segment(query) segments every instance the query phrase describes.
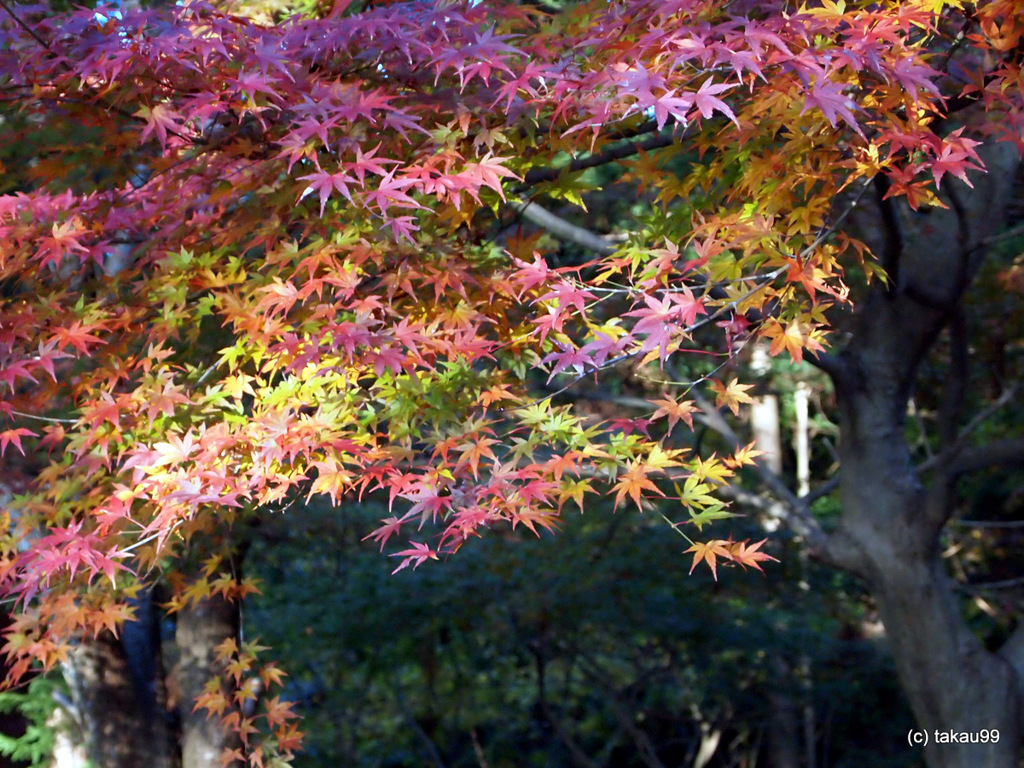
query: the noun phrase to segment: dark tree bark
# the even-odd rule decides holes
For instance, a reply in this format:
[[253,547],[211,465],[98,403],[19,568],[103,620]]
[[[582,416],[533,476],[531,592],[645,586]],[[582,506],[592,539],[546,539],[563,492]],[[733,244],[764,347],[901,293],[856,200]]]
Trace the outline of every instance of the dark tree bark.
[[71,655],[65,669],[83,731],[88,758],[96,768],[126,768],[137,766],[149,768],[175,768],[176,762],[171,736],[164,713],[154,708],[155,702],[138,683],[131,668],[122,641],[105,631],[98,638],[82,642]]
[[[202,600],[177,612],[174,637],[161,642],[159,627],[161,615],[147,594],[136,604],[136,620],[125,625],[117,638],[108,632],[80,644],[64,667],[84,737],[86,755],[96,768],[221,768],[223,750],[238,746],[238,738],[223,727],[219,717],[207,717],[206,711],[193,712],[194,701],[208,684],[223,677],[225,662],[217,660],[215,648],[227,639],[236,639],[239,631],[238,605],[219,597]],[[163,659],[165,651],[177,660],[168,676]]]
[[[824,558],[863,577],[875,598],[903,686],[921,729],[927,732],[926,760],[930,768],[1017,768],[1021,753],[1022,639],[1016,636],[1000,654],[988,651],[966,624],[941,558],[940,534],[954,509],[956,478],[969,467],[961,460],[971,454],[954,446],[925,474],[915,467],[905,433],[905,416],[920,365],[943,330],[959,316],[959,305],[985,254],[984,239],[997,232],[1019,162],[1012,148],[990,148],[985,157],[990,173],[972,176],[976,189],[944,179],[950,210],[914,215],[878,198],[858,215],[861,234],[885,260],[892,282],[888,288],[878,286],[858,307],[855,322],[839,356],[819,361],[834,380],[840,413],[841,524],[818,551]],[[984,729],[999,729],[998,743],[936,743],[936,732],[977,733]],[[951,382],[950,399],[958,398],[958,382]],[[949,414],[960,411],[953,402]]]
[[182,768],[215,768],[221,766],[221,756],[224,750],[238,747],[238,737],[227,732],[217,717],[208,717],[206,710],[193,711],[194,702],[207,684],[223,675],[225,663],[217,660],[215,648],[227,639],[237,638],[239,629],[238,605],[220,597],[212,597],[188,606],[178,613],[175,638],[179,654],[175,672],[179,696]]

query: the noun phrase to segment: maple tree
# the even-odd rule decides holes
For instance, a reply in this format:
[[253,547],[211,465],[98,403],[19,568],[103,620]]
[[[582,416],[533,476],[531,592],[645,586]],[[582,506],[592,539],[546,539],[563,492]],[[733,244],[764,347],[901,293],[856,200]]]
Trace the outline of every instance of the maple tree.
[[[0,586],[19,610],[5,641],[15,677],[65,660],[71,640],[115,627],[131,615],[126,603],[158,569],[172,570],[191,540],[212,537],[266,510],[291,509],[303,497],[386,495],[393,511],[370,537],[383,548],[401,536],[396,570],[445,557],[491,525],[553,530],[564,506],[607,491],[621,507],[669,497],[681,505],[692,564],[754,566],[767,557],[755,542],[704,538],[703,525],[723,515],[713,493],[754,457],[749,450],[711,461],[672,447],[672,433],[697,410],[686,393],[709,380],[719,406],[736,412],[749,398],[743,383],[717,380],[723,365],[754,338],[797,360],[825,350],[829,310],[849,300],[843,270],[884,280],[867,247],[840,227],[874,179],[914,208],[945,205],[935,191],[983,166],[978,144],[998,137],[1024,147],[1020,89],[1021,7],[1006,0],[969,7],[959,2],[825,3],[807,6],[601,0],[553,13],[509,3],[345,3],[275,22],[200,2],[123,12],[103,7],[52,16],[39,6],[2,5],[0,75],[8,133],[37,147],[32,162],[7,171],[0,206],[0,417],[0,451],[50,458],[4,517]],[[544,197],[578,203],[601,182],[587,171],[612,163],[654,203],[623,241],[586,265],[554,266],[539,238],[506,231],[509,214],[528,216]],[[696,334],[717,334],[721,363],[695,381],[669,384],[644,418],[600,420],[551,396],[613,369],[656,371],[692,348]],[[274,748],[286,756],[297,742],[294,724],[276,703],[258,716],[274,738],[251,746],[256,720],[235,710],[257,694],[244,686],[251,650],[221,647],[234,693],[210,691],[201,704],[227,716],[242,740],[237,755],[259,765]],[[238,601],[254,587],[219,570],[216,552],[171,597],[177,611],[212,596]],[[945,119],[953,97],[981,115],[954,129]]]

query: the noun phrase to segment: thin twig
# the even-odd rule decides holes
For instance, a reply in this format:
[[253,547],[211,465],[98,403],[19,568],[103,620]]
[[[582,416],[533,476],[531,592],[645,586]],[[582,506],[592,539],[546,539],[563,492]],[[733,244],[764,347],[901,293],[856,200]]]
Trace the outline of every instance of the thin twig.
[[967,584],[957,583],[956,589],[972,593],[995,589],[1006,589],[1020,586],[1024,586],[1024,576],[1002,580],[974,584]]
[[37,33],[28,26],[14,13],[5,0],[0,0],[0,5],[17,24],[44,48],[52,54],[54,53],[47,42],[40,37]]
[[815,501],[828,495],[837,488],[840,482],[840,475],[837,473],[819,486],[803,496],[799,497],[799,501],[809,508]]
[[41,416],[11,409],[10,413],[23,418],[31,419],[53,423],[74,424],[78,423],[78,419],[73,419]]

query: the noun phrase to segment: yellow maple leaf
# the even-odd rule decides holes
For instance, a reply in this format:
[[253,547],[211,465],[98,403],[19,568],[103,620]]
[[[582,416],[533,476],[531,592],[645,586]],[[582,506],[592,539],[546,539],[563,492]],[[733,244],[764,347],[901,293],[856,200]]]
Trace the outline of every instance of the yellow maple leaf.
[[728,407],[735,415],[739,415],[739,405],[745,403],[753,403],[751,396],[747,394],[747,390],[751,389],[753,385],[739,384],[738,379],[734,377],[727,385],[717,380],[711,382],[711,388],[716,394],[716,407]]
[[775,356],[784,351],[788,351],[796,363],[801,363],[804,348],[816,352],[824,351],[824,347],[813,337],[812,332],[803,324],[794,319],[785,329],[778,321],[771,321],[764,330],[764,335],[773,340],[768,354]]
[[755,464],[754,459],[758,456],[763,455],[763,451],[758,450],[754,447],[755,443],[752,442],[734,452],[733,456],[724,458],[723,461],[729,467],[735,469],[743,466]]

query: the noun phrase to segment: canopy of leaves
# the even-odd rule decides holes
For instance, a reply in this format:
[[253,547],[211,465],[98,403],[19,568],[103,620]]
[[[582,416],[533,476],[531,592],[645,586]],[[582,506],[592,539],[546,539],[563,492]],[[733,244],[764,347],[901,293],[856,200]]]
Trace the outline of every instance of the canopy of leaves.
[[[399,569],[448,555],[488,526],[553,529],[564,506],[601,491],[640,509],[671,477],[682,482],[677,498],[694,517],[718,508],[711,494],[750,454],[710,465],[668,444],[648,419],[601,421],[587,412],[553,403],[541,381],[565,387],[618,365],[661,366],[687,350],[696,328],[715,331],[724,360],[757,335],[771,339],[771,354],[812,355],[826,344],[825,310],[848,299],[842,269],[865,258],[863,245],[834,233],[843,215],[834,202],[853,199],[879,174],[913,206],[940,204],[934,187],[981,165],[970,130],[1022,143],[1019,3],[916,2],[730,5],[704,0],[594,0],[551,13],[509,3],[389,2],[273,21],[247,17],[201,1],[130,12],[79,10],[51,18],[40,6],[4,6],[0,19],[0,91],[9,148],[0,209],[0,451],[44,463],[0,526],[0,587],[22,610],[5,643],[17,673],[64,659],[68,639],[116,625],[128,615],[122,601],[157,567],[169,567],[191,537],[306,497],[385,496],[390,512],[370,538],[384,547],[413,528],[425,530],[397,551]],[[582,266],[553,267],[535,240],[505,230],[505,213],[533,195],[583,200],[586,169],[615,161],[621,182],[653,191],[655,211],[606,256]],[[689,542],[697,562],[758,564],[759,545],[720,538]],[[682,394],[650,403],[672,432],[694,408]],[[950,128],[942,118],[953,99],[993,118]],[[717,382],[718,405],[736,410],[749,398],[739,381]],[[215,592],[238,598],[248,586],[207,581],[174,604]],[[684,152],[693,160],[683,169],[668,161]]]

